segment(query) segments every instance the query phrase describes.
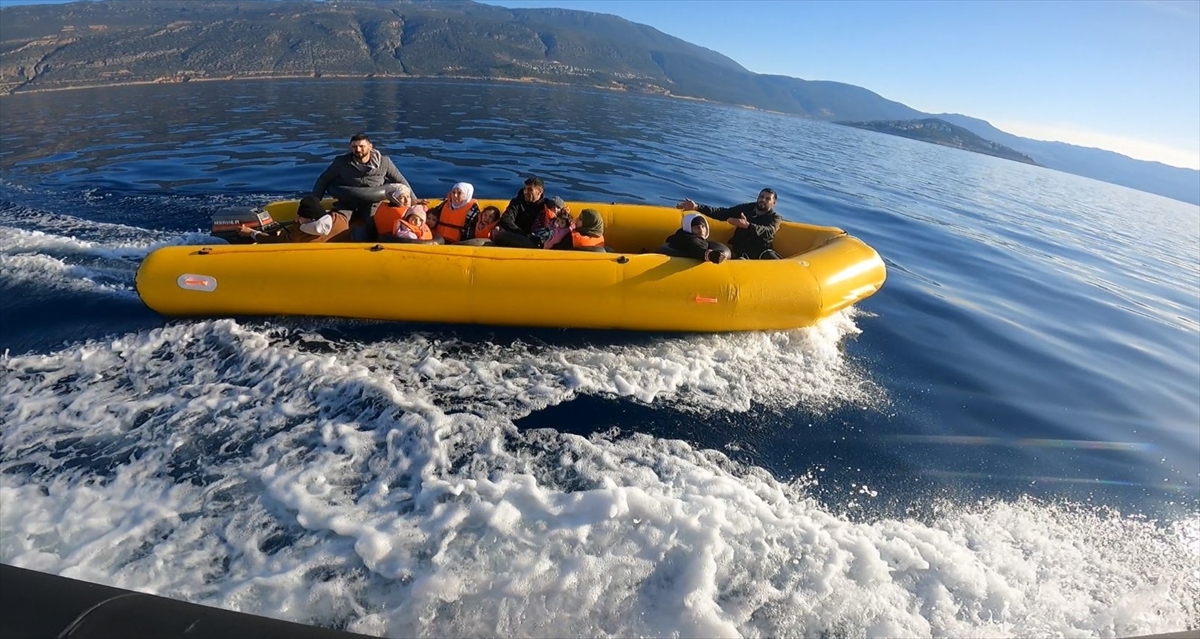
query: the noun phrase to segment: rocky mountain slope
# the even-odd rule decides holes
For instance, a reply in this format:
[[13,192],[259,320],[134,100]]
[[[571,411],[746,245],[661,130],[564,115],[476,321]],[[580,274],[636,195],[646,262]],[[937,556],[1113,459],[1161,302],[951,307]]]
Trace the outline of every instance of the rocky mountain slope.
[[1008,147],[986,139],[966,129],[937,118],[926,118],[894,121],[838,122],[838,124],[900,136],[1029,164],[1037,164],[1031,158]]

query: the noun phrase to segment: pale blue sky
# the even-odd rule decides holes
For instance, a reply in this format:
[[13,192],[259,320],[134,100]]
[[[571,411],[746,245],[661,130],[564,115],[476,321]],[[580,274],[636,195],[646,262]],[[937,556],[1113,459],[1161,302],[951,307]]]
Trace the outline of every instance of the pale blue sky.
[[[928,113],[953,112],[984,119],[1001,129],[1018,135],[1114,150],[1133,157],[1200,169],[1200,0],[941,2],[744,0],[484,0],[489,4],[510,7],[558,7],[614,14],[724,54],[752,71],[855,84]],[[0,0],[2,7],[32,0]]]
[[560,7],[618,15],[726,55],[751,71],[854,84],[927,113],[953,112],[980,118],[1012,134],[1114,150],[1133,157],[1200,169],[1200,0],[950,2],[741,0],[485,0],[490,4],[508,7]]

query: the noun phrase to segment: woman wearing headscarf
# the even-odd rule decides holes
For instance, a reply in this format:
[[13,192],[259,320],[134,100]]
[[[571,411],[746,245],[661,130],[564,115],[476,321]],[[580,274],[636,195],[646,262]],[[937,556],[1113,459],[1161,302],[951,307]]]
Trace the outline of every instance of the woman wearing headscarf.
[[379,240],[383,242],[404,242],[441,243],[435,237],[427,223],[427,211],[425,206],[414,202],[414,197],[409,187],[401,184],[390,184],[386,186],[388,200],[379,205],[373,218]]
[[599,252],[605,252],[604,237],[604,226],[603,219],[600,213],[594,209],[588,208],[582,210],[578,219],[571,225],[555,228],[554,235],[545,244],[544,248],[560,250],[575,250]]
[[431,216],[436,214],[438,221],[434,233],[440,236],[448,243],[454,243],[474,239],[475,235],[476,222],[480,213],[478,204],[473,197],[474,189],[472,183],[460,182],[455,184],[447,194],[445,199],[430,211]]
[[373,217],[374,224],[377,236],[381,238],[388,237],[394,237],[399,222],[413,206],[420,206],[415,204],[415,199],[411,188],[404,184],[389,184],[384,187],[387,200],[379,204]]

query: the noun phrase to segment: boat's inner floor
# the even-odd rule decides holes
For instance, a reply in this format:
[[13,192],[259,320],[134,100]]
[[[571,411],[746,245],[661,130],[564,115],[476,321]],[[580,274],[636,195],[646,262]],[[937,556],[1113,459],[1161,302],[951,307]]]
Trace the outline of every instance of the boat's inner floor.
[[[593,208],[599,212],[605,223],[605,245],[611,252],[634,255],[659,252],[666,240],[678,226],[686,212],[649,205],[612,204],[588,202],[567,202],[570,211],[576,215],[585,208]],[[786,222],[776,232],[773,247],[776,252],[788,259],[796,257],[825,245],[837,238],[845,236],[845,232],[837,228]],[[297,201],[279,201],[265,207],[275,220],[285,223],[294,220]],[[727,245],[735,229],[724,221],[710,220],[711,235],[710,239]],[[478,200],[479,207],[494,206],[501,210],[508,206],[508,200]],[[333,200],[325,199],[326,208],[333,207]],[[432,201],[429,208],[437,206],[441,202]],[[485,245],[484,241],[467,243]]]

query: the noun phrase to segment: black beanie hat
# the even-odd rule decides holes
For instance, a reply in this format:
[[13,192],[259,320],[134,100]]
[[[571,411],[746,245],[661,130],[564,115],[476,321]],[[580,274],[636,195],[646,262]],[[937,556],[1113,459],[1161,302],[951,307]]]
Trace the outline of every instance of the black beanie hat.
[[327,214],[327,212],[322,205],[320,200],[316,196],[309,195],[301,199],[295,216],[316,220]]

